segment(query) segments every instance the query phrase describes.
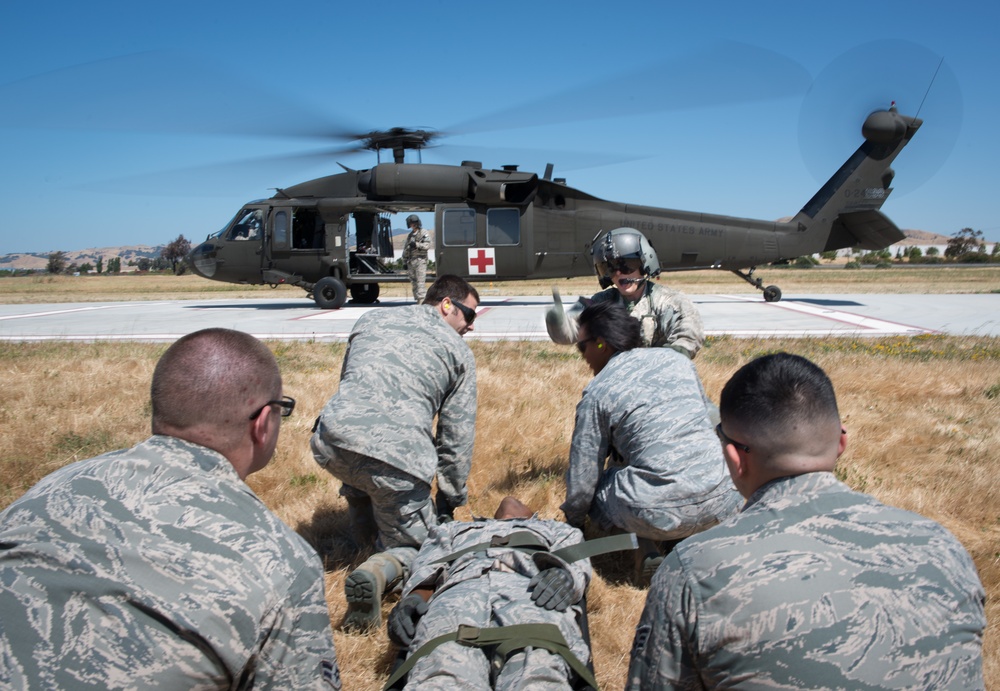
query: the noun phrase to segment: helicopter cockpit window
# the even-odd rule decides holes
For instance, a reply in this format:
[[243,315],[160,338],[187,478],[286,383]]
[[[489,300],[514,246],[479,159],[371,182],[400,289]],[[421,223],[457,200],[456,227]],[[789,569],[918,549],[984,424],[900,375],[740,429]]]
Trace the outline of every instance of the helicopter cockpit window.
[[263,222],[263,215],[261,210],[257,209],[245,209],[238,214],[226,239],[228,240],[245,241],[259,239]]
[[442,236],[443,244],[447,246],[474,246],[476,241],[476,214],[474,209],[446,209],[443,213],[442,224],[443,222]]
[[518,245],[520,241],[520,216],[518,210],[514,208],[498,208],[487,210],[487,244],[491,246],[502,245]]

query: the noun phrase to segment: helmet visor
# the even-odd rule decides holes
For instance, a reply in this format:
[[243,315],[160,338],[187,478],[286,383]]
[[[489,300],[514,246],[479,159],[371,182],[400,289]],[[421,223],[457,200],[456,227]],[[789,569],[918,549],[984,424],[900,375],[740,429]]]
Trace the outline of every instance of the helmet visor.
[[636,233],[607,234],[598,244],[594,251],[595,267],[599,276],[610,277],[615,270],[625,273],[631,273],[637,269],[641,271],[643,266],[643,259],[641,243],[642,237]]

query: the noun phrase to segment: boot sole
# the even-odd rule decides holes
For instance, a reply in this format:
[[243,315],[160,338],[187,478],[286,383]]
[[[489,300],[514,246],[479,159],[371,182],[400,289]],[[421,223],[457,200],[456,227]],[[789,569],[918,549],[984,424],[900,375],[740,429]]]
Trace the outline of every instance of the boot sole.
[[351,631],[363,631],[379,627],[381,623],[381,604],[382,594],[379,590],[378,580],[375,575],[363,570],[356,570],[349,575],[345,582],[345,594],[348,605],[348,609],[343,622],[343,629]]

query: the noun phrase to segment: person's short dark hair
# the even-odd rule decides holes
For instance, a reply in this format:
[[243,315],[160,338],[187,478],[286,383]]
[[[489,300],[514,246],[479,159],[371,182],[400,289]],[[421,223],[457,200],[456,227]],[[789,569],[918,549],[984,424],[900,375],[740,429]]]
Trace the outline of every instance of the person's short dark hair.
[[804,357],[782,352],[760,357],[741,367],[724,386],[720,399],[720,414],[724,419],[736,422],[746,429],[777,432],[799,421],[810,424],[840,418],[832,381],[822,369]]
[[585,308],[580,315],[578,322],[581,327],[586,327],[588,334],[590,338],[602,338],[609,348],[617,352],[625,352],[641,346],[641,326],[638,320],[630,316],[625,307],[616,302],[605,301],[592,304]]
[[281,376],[276,360],[265,344],[250,334],[225,328],[209,328],[185,335],[168,348],[155,367],[151,384],[151,399],[153,431],[159,434],[161,429],[185,430],[200,425],[210,425],[216,427],[220,436],[230,432],[236,434],[245,428],[244,417],[249,416],[261,398],[278,398],[282,392]]
[[429,305],[437,305],[446,298],[456,302],[463,302],[471,293],[478,304],[481,300],[475,288],[464,279],[455,275],[446,274],[437,278],[427,291],[423,303]]

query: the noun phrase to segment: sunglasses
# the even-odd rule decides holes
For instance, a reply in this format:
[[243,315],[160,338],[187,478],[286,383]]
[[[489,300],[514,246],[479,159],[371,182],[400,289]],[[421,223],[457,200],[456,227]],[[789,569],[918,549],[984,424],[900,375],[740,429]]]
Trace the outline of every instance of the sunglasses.
[[746,453],[750,453],[750,447],[745,444],[736,441],[727,436],[722,429],[721,422],[715,428],[716,433],[720,440],[726,445],[731,444]]
[[588,343],[595,340],[592,336],[591,338],[587,338],[576,342],[576,346],[581,355],[582,354],[585,353]]
[[475,320],[477,315],[476,310],[467,306],[460,302],[451,299],[451,304],[458,308],[462,315],[467,325],[471,326]]
[[264,409],[272,405],[276,405],[280,406],[280,415],[282,418],[290,416],[294,410],[296,402],[293,398],[284,395],[281,400],[272,400],[267,402],[254,412],[249,418],[249,420],[254,420],[258,418]]

